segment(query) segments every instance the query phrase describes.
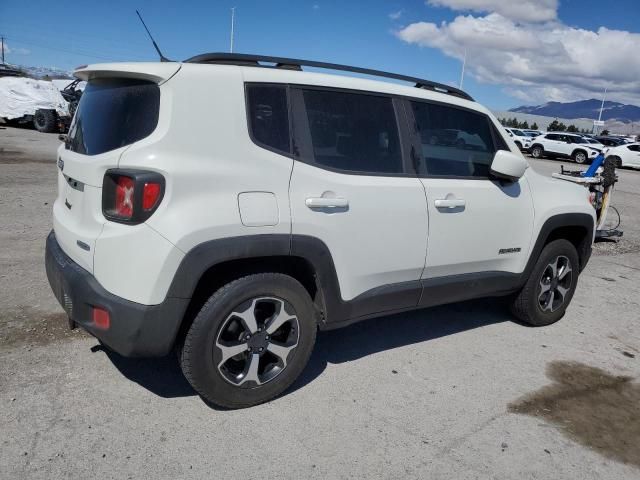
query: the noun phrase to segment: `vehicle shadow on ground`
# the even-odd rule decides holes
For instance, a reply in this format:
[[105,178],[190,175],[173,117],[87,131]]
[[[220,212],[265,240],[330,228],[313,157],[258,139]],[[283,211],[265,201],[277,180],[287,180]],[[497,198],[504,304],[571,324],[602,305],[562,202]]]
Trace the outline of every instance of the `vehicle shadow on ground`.
[[307,367],[287,393],[291,393],[311,382],[323,372],[328,363],[337,364],[353,361],[380,352],[418,343],[425,343],[424,347],[428,349],[428,341],[501,322],[515,320],[510,314],[503,299],[497,298],[487,298],[409,312],[366,320],[341,329],[319,332],[315,348]]
[[[305,386],[320,375],[329,363],[337,364],[352,361],[376,353],[413,344],[425,342],[425,348],[429,348],[426,341],[493,324],[512,320],[502,299],[483,299],[372,319],[337,330],[319,332],[314,350],[307,367],[285,395]],[[160,397],[169,398],[197,395],[182,374],[175,354],[155,359],[140,359],[123,357],[98,345],[91,350],[96,351],[104,351],[115,367],[127,378]]]

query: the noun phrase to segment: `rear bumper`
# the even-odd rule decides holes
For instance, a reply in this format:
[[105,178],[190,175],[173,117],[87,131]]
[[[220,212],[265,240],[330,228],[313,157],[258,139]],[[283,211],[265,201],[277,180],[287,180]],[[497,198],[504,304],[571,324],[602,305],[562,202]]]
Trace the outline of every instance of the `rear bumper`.
[[[144,305],[126,300],[105,290],[90,273],[73,261],[60,247],[53,231],[47,237],[45,258],[48,281],[57,299],[68,315],[74,322],[100,340],[107,346],[121,355],[145,357],[165,355],[171,350],[189,300],[180,298],[167,298],[159,305]],[[93,322],[93,306],[107,310],[110,315],[110,327],[105,330],[98,328]]]

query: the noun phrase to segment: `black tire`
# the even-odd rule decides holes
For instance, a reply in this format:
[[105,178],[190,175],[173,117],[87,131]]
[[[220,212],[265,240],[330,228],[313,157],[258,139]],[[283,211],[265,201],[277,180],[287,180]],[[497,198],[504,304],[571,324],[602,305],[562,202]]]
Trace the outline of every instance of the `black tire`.
[[[227,284],[212,295],[199,312],[185,337],[180,354],[180,362],[184,375],[196,391],[205,399],[213,404],[228,408],[245,408],[271,400],[287,389],[302,372],[308,361],[315,343],[317,324],[313,303],[308,293],[300,283],[287,275],[272,273],[263,273],[244,277]],[[281,301],[281,311],[294,318],[297,323],[280,327],[289,329],[285,334],[286,338],[297,335],[295,347],[286,354],[283,363],[268,350],[273,346],[259,343],[265,347],[263,352],[253,341],[280,344],[268,336],[269,321],[279,317],[277,311],[263,321],[262,330],[254,331],[252,339],[246,340],[251,333],[244,322],[234,312],[246,314],[251,310],[256,326],[262,325],[258,315],[262,299]],[[234,348],[244,342],[248,349],[225,360],[222,351],[223,335],[239,335],[232,340]],[[265,377],[273,376],[260,383],[258,366],[255,371],[256,381],[250,381],[251,363],[256,357]],[[272,336],[278,335],[284,335],[278,329]],[[274,358],[280,366],[273,363]]]
[[543,148],[539,145],[536,145],[531,148],[531,156],[534,158],[542,158],[544,153],[544,152]]
[[611,156],[613,157],[607,157],[606,161],[607,160],[610,158],[612,158],[614,162],[615,167],[618,168],[622,168],[622,162],[621,158],[616,156]]
[[57,119],[57,115],[55,110],[45,109],[38,109],[35,113],[33,120],[34,126],[39,132],[48,133],[52,133],[58,131]]
[[[570,303],[577,285],[579,270],[579,259],[576,249],[568,240],[559,239],[551,242],[544,247],[527,281],[522,289],[513,300],[511,307],[512,313],[522,322],[532,326],[546,326],[554,323],[564,316],[566,309]],[[555,284],[548,274],[553,273],[552,262],[556,262],[557,271],[562,274],[560,265],[565,265],[565,258],[570,269],[561,280],[559,278]],[[559,286],[567,291],[562,297],[562,302],[554,308],[556,294],[560,299],[560,290],[556,290]],[[549,291],[553,291],[554,295],[550,295]],[[545,292],[546,285],[550,288]]]
[[581,164],[587,163],[588,159],[588,155],[584,151],[580,150],[573,152],[572,158],[576,163]]

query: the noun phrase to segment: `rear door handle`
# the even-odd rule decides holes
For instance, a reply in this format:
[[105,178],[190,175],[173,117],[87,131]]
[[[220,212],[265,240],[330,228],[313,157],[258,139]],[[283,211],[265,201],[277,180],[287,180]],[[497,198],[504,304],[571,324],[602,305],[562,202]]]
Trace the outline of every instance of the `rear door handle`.
[[436,208],[453,208],[464,207],[466,204],[464,199],[458,199],[452,198],[454,199],[445,198],[447,199],[439,199],[435,200],[435,204]]
[[305,203],[307,207],[311,209],[318,208],[345,208],[349,206],[349,202],[346,198],[336,197],[338,198],[316,197],[309,197],[311,198],[306,198]]

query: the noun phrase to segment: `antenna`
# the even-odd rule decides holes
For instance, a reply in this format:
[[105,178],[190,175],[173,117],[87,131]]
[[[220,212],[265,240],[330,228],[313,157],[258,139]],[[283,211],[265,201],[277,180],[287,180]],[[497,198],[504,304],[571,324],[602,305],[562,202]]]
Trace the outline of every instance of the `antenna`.
[[168,62],[172,61],[168,59],[163,55],[155,41],[146,25],[140,14],[138,10],[136,10],[136,13],[144,27],[149,37],[150,38],[155,49],[159,55],[161,63],[162,62]]

